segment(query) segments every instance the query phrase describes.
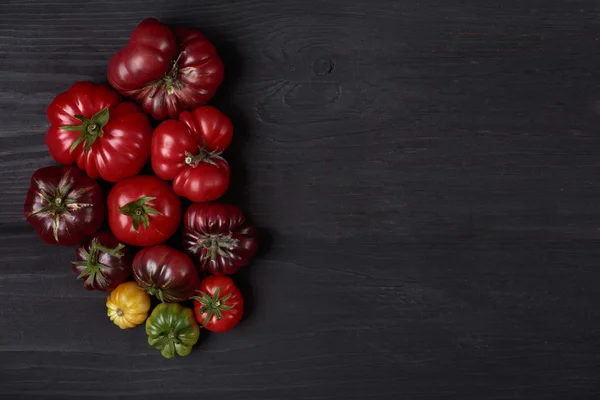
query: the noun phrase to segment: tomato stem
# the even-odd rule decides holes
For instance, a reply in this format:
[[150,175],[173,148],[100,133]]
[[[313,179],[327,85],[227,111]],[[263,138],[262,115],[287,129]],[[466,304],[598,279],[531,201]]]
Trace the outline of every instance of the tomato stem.
[[232,310],[233,306],[226,305],[226,301],[233,295],[230,293],[220,298],[221,287],[219,285],[215,290],[212,296],[205,292],[199,290],[195,291],[201,295],[192,297],[191,299],[195,300],[202,304],[200,311],[202,313],[207,313],[205,320],[202,325],[204,327],[209,323],[213,316],[216,316],[218,321],[222,319],[222,311]]
[[144,229],[148,229],[150,221],[149,216],[152,215],[163,215],[158,210],[146,204],[156,198],[143,196],[118,208],[118,210],[121,214],[132,217],[132,226],[137,233],[141,222]]
[[224,161],[224,158],[221,156],[222,152],[217,150],[210,153],[205,147],[198,146],[198,154],[193,154],[186,151],[185,156],[184,163],[194,168],[198,166],[202,162],[210,164],[219,167],[219,164],[214,160],[219,160]]

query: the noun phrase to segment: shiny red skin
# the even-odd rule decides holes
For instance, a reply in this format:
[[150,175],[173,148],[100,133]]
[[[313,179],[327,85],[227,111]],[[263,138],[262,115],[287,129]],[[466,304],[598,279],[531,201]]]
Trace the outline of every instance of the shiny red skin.
[[[118,93],[104,85],[87,82],[77,82],[66,91],[56,96],[47,109],[47,117],[51,124],[46,137],[46,141],[50,154],[57,162],[67,165],[77,163],[78,167],[86,172],[88,176],[94,179],[101,178],[111,182],[115,182],[126,177],[137,175],[149,158],[152,133],[153,129],[148,119],[133,102],[123,102]],[[73,116],[82,115],[89,118],[106,107],[109,107],[110,117],[109,122],[103,129],[104,134],[97,138],[88,152],[84,152],[84,144],[81,143],[70,153],[71,146],[82,133],[61,129],[62,126],[79,126],[82,122]]]
[[189,154],[196,155],[200,152],[208,152],[217,154],[225,150],[231,142],[233,134],[233,127],[229,118],[213,107],[203,106],[190,111],[185,111],[180,115],[179,120],[168,120],[163,122],[158,126],[153,135],[151,149],[152,168],[158,177],[167,180],[173,180],[173,189],[178,195],[183,196],[194,202],[205,202],[215,200],[222,196],[226,191],[230,182],[230,168],[226,161],[220,157],[213,158],[208,156],[210,163],[205,161],[190,165],[185,161]]
[[[108,209],[108,221],[111,230],[118,240],[136,246],[150,246],[162,243],[169,239],[178,228],[181,218],[181,200],[173,191],[169,184],[154,176],[144,175],[127,178],[115,184],[109,194],[107,203]],[[144,196],[156,198],[146,203],[158,211],[163,215],[149,215],[150,224],[147,229],[140,225],[138,232],[134,229],[131,217],[122,214],[118,209],[128,203],[136,200]]]
[[243,316],[244,304],[244,300],[239,290],[231,278],[224,276],[207,276],[202,281],[199,290],[213,297],[219,287],[219,299],[230,294],[232,296],[223,301],[222,304],[233,308],[221,311],[222,317],[220,321],[215,313],[206,322],[208,311],[202,309],[204,305],[199,300],[194,300],[194,310],[196,318],[199,324],[204,325],[204,328],[210,331],[220,333],[228,331],[237,325],[241,320]]
[[[228,275],[237,272],[242,266],[246,265],[257,250],[257,239],[255,230],[246,220],[240,209],[234,205],[213,203],[194,203],[185,211],[184,222],[183,245],[186,252],[199,264],[202,271],[206,271],[214,275]],[[218,246],[223,253],[216,252],[212,255],[209,247],[211,238],[216,238],[217,242],[221,241],[226,246]]]
[[[136,101],[146,113],[156,120],[163,120],[169,118],[177,118],[182,111],[206,104],[214,95],[224,78],[223,64],[214,47],[200,32],[178,26],[171,28],[150,17],[141,22],[131,35],[128,45],[113,56],[108,65],[108,78],[110,85],[123,95]],[[175,80],[177,84],[171,85]]]
[[[92,244],[94,240],[100,245],[109,249],[116,249],[119,244],[124,246],[119,252],[119,256],[112,255],[102,251],[97,251],[96,258],[97,263],[101,265],[99,271],[103,279],[97,276],[93,277],[89,274],[85,274],[79,279],[83,279],[84,288],[87,290],[97,290],[106,292],[111,291],[128,279],[132,272],[132,264],[134,255],[134,251],[131,247],[121,244],[117,238],[111,233],[107,231],[101,231],[92,236],[87,242],[80,244],[76,251],[76,262],[87,262],[88,260],[86,253],[91,256]],[[86,268],[85,266],[72,263],[72,271],[79,277]]]
[[136,281],[141,288],[147,291],[152,295],[156,295],[161,301],[168,302],[179,302],[186,301],[195,294],[195,290],[200,286],[200,278],[192,260],[184,253],[171,247],[164,245],[158,245],[145,248],[139,251],[134,258],[133,263],[133,274]]
[[[98,183],[73,166],[52,166],[39,169],[32,175],[24,206],[24,212],[29,223],[33,226],[37,233],[46,243],[72,246],[88,238],[100,229],[104,220],[106,208],[102,191]],[[40,211],[52,205],[43,195],[54,198],[52,186],[65,189],[65,195],[62,202],[72,203],[68,206],[69,215],[63,212],[55,212],[51,209],[47,212]],[[56,219],[53,215],[59,215]]]

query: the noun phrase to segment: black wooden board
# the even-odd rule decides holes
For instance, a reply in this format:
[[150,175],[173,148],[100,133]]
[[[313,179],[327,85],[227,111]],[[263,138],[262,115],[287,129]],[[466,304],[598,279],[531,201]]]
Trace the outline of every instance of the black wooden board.
[[[600,135],[600,3],[592,0],[335,0],[159,1],[0,0],[0,398],[85,398],[274,400],[465,399],[591,399],[600,397]],[[105,83],[106,64],[142,19],[150,16],[201,30],[215,43],[226,65],[226,81],[214,103],[235,121],[235,143],[226,155],[233,168],[233,183],[226,200],[239,204],[260,230],[261,249],[254,263],[236,277],[251,305],[248,317],[230,333],[207,335],[189,357],[167,360],[148,346],[143,328],[122,332],[105,316],[104,293],[87,293],[69,268],[75,249],[42,244],[23,217],[22,206],[30,175],[39,167],[54,164],[45,147],[46,108],[54,96],[79,79]]]

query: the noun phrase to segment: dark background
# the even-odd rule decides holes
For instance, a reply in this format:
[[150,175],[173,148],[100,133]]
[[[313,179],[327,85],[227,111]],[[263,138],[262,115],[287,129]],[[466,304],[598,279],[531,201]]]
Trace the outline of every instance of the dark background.
[[[0,0],[0,398],[176,398],[245,400],[356,399],[591,399],[600,397],[600,245],[600,22],[598,1],[499,0],[159,1]],[[135,25],[148,16],[202,30],[216,45],[226,65],[226,81],[214,103],[235,120],[234,146],[227,152],[234,178],[227,200],[237,202],[261,230],[261,251],[253,265],[236,277],[252,307],[246,320],[230,333],[207,336],[189,357],[167,360],[148,346],[143,327],[122,332],[105,317],[105,294],[85,292],[69,267],[75,249],[44,245],[23,218],[22,206],[32,171],[53,163],[44,144],[47,104],[78,79],[104,82],[108,59],[125,44]]]

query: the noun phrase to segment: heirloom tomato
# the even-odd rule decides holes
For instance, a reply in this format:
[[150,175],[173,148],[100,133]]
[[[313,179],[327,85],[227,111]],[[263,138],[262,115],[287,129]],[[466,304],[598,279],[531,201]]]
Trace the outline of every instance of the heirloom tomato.
[[199,32],[178,26],[171,28],[150,17],[141,22],[133,32],[127,46],[114,55],[108,65],[108,80],[112,87],[126,97],[133,99],[140,105],[144,111],[156,120],[163,120],[167,118],[177,118],[182,111],[204,105],[211,99],[224,78],[223,65],[213,45]]
[[191,111],[185,111],[180,115],[179,120],[168,120],[163,122],[158,126],[153,135],[151,149],[152,168],[158,177],[168,180],[173,180],[173,189],[178,195],[183,196],[194,202],[203,202],[215,200],[222,196],[227,190],[230,180],[230,169],[226,161],[221,157],[221,153],[229,146],[233,133],[233,127],[229,118],[211,106],[203,106]]
[[52,157],[58,162],[64,164],[76,164],[92,178],[100,178],[112,182],[138,174],[149,158],[152,132],[152,127],[147,117],[141,113],[134,103],[121,101],[119,94],[106,86],[89,82],[78,82],[56,97],[47,109],[47,116],[51,124],[46,137],[46,143]]
[[230,277],[222,276],[206,276],[197,291],[199,295],[194,297],[194,308],[197,321],[206,329],[215,332],[225,332],[237,325],[240,321],[243,315],[244,300],[239,290]]
[[194,203],[187,210],[184,217],[184,249],[200,265],[202,270],[215,275],[233,274],[239,270],[242,266],[246,265],[257,250],[257,240],[255,230],[246,220],[240,209],[234,205],[213,203]]
[[198,273],[191,259],[184,253],[168,246],[164,245],[156,245],[158,246],[147,247],[139,251],[135,257],[133,263],[133,275],[139,286],[151,295],[155,295],[161,302],[180,302],[188,300],[193,295],[196,288],[200,285],[200,281]]
[[146,321],[146,332],[148,336],[148,343],[153,347],[161,351],[164,358],[173,358],[176,354],[180,356],[187,356],[199,339],[200,329],[194,318],[194,313],[188,308],[176,303],[162,303],[157,305]]
[[38,234],[46,243],[72,246],[88,238],[101,228],[105,214],[105,204],[101,188],[98,183],[73,166],[51,166],[36,170],[31,179],[30,187],[27,193],[24,208],[24,212],[28,222],[32,224]]
[[150,306],[150,297],[146,292],[139,288],[135,282],[125,282],[116,287],[109,295],[106,302],[107,310],[107,314],[111,320],[122,329],[132,328],[143,323],[147,319]]
[[108,221],[111,230],[118,240],[136,246],[149,246],[161,243],[165,241],[174,234],[178,227],[181,217],[181,200],[173,191],[167,183],[154,176],[139,175],[127,178],[114,185],[108,196]]
[[126,281],[131,274],[132,269],[133,253],[131,248],[121,243],[115,238],[113,234],[107,231],[103,231],[96,234],[86,243],[81,244],[77,249],[76,254],[77,260],[72,263],[72,269],[77,275],[77,279],[84,279],[84,289],[91,290],[110,291],[120,284]]

